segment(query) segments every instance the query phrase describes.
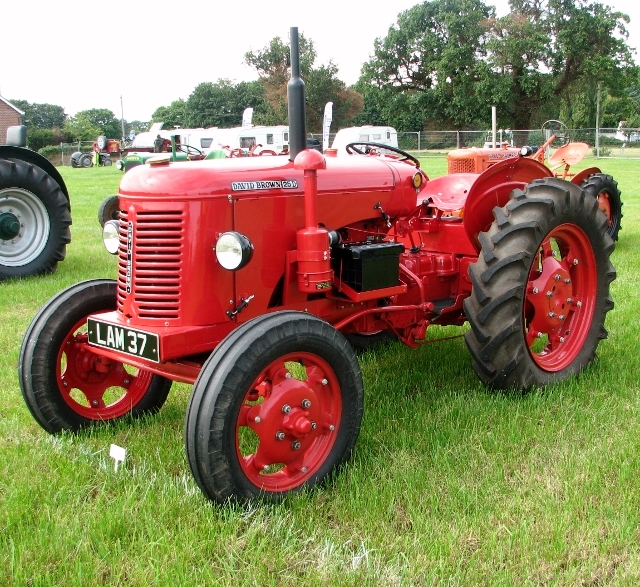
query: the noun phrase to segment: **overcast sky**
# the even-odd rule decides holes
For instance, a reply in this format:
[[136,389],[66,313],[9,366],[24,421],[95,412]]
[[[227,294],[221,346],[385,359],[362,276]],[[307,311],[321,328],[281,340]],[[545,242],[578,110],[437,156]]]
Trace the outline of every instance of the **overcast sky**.
[[[167,105],[179,98],[187,99],[199,83],[225,78],[236,82],[257,79],[256,71],[243,64],[244,52],[264,48],[273,37],[287,38],[290,26],[295,26],[314,42],[318,55],[316,66],[332,60],[339,68],[338,77],[349,85],[357,81],[362,64],[371,57],[375,37],[384,37],[400,12],[418,3],[414,0],[325,0],[319,1],[233,0],[126,0],[122,2],[108,2],[104,0],[4,0],[0,9],[2,21],[0,75],[0,93],[4,98],[59,105],[70,115],[91,108],[109,108],[120,118],[122,102],[125,120],[149,120],[157,107]],[[631,17],[629,45],[640,48],[640,2],[636,0],[600,0]],[[499,16],[508,13],[508,0],[485,0],[497,7]]]

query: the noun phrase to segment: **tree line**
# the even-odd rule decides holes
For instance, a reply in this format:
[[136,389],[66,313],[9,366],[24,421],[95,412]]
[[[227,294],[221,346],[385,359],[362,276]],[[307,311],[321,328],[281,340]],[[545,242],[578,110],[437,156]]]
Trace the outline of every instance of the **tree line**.
[[[544,120],[557,118],[574,128],[594,127],[600,103],[600,127],[617,127],[621,120],[629,127],[640,128],[640,72],[633,59],[634,50],[627,45],[629,17],[599,2],[584,0],[509,0],[510,14],[498,18],[493,7],[480,0],[426,0],[399,14],[385,36],[375,40],[371,58],[363,65],[359,81],[350,88],[338,78],[338,68],[331,59],[327,65],[316,65],[317,54],[312,40],[300,35],[300,67],[306,86],[307,130],[320,133],[325,102],[333,102],[333,128],[365,124],[394,126],[399,131],[487,129],[491,122],[491,106],[497,106],[500,127],[526,129],[539,127]],[[258,72],[258,81],[236,83],[225,79],[198,84],[186,100],[181,98],[156,109],[150,122],[163,122],[166,127],[238,127],[245,107],[254,107],[253,124],[287,124],[286,88],[289,77],[289,43],[276,36],[261,50],[246,52],[244,61]],[[91,109],[67,118],[62,107],[10,100],[25,113],[30,143],[88,140],[102,134],[112,139],[122,135],[122,123],[109,109]],[[125,132],[146,130],[149,122],[125,121]]]

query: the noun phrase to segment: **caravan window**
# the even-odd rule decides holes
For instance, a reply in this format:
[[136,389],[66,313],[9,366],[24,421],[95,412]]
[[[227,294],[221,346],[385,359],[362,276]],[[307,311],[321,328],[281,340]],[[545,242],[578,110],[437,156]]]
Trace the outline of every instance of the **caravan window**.
[[240,140],[240,147],[243,148],[252,148],[256,143],[256,138],[254,137],[241,137]]
[[209,148],[211,145],[213,141],[213,138],[201,138],[200,141],[201,148]]
[[390,140],[390,138],[391,132],[389,131],[387,131],[386,135],[388,140]]
[[273,144],[274,142],[273,138],[273,134],[267,134],[267,144]]
[[289,140],[289,134],[288,132],[284,132],[283,134],[283,138],[284,142],[288,142]]
[[381,134],[374,134],[373,133],[372,138],[374,141],[378,141],[381,140]]
[[361,134],[360,136],[359,134],[358,140],[364,142],[368,142],[369,140],[369,135],[367,134]]

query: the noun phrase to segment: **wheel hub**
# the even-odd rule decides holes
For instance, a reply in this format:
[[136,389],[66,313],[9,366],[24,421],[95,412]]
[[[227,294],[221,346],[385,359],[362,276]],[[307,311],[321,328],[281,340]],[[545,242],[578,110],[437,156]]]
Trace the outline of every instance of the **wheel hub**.
[[10,211],[8,212],[3,212],[0,216],[0,240],[6,241],[7,240],[11,240],[17,237],[20,232],[20,222],[17,216]]
[[527,298],[535,308],[535,328],[540,332],[548,332],[557,328],[561,328],[572,308],[574,295],[573,290],[573,285],[569,271],[565,266],[552,257],[547,257],[543,262],[543,269],[539,277],[533,281],[532,295]]

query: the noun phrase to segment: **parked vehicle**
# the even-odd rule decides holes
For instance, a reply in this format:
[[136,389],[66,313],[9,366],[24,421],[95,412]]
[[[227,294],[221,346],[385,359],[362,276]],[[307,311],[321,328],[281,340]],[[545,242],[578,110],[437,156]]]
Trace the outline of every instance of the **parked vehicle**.
[[571,166],[577,165],[588,152],[590,146],[585,143],[571,141],[569,130],[561,121],[551,120],[542,125],[542,133],[546,140],[541,146],[512,147],[506,140],[496,148],[488,147],[480,148],[474,147],[454,150],[448,153],[448,173],[481,173],[500,162],[525,156],[547,165],[553,172],[556,177],[560,177],[582,187],[586,193],[595,198],[607,218],[608,226],[607,230],[612,239],[617,240],[621,225],[623,203],[617,184],[610,175],[605,174],[597,167],[593,166],[576,173],[570,171]]
[[471,325],[464,333],[473,368],[482,382],[494,389],[521,389],[552,384],[580,373],[594,358],[599,342],[606,337],[605,316],[614,307],[608,288],[617,275],[609,259],[614,246],[598,203],[579,185],[559,178],[536,160],[520,156],[497,163],[482,173],[452,174],[430,181],[414,156],[388,144],[391,155],[381,153],[375,143],[354,141],[345,145],[343,154],[306,149],[304,85],[300,77],[297,28],[291,30],[292,79],[289,83],[290,157],[255,157],[145,166],[123,176],[119,192],[121,211],[117,221],[108,221],[103,231],[106,249],[118,257],[117,278],[79,282],[55,296],[39,311],[24,336],[18,367],[22,394],[34,418],[47,432],[56,433],[157,412],[165,402],[173,380],[193,384],[185,425],[186,453],[191,470],[204,495],[217,502],[277,499],[322,482],[352,454],[364,411],[364,386],[357,358],[347,339],[374,342],[380,333],[389,333],[409,347],[420,347],[431,325]]
[[71,209],[67,188],[57,169],[44,157],[26,147],[26,126],[14,126],[7,130],[7,145],[0,145],[0,280],[15,277],[23,277],[55,271],[58,262],[65,258],[67,245],[70,241]]
[[394,127],[365,125],[365,126],[345,128],[338,130],[331,147],[339,152],[344,152],[346,145],[352,143],[375,143],[379,145],[386,145],[397,148],[398,147],[397,132]]

